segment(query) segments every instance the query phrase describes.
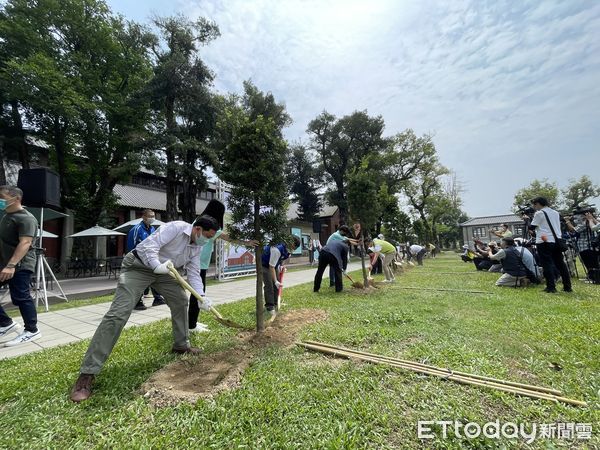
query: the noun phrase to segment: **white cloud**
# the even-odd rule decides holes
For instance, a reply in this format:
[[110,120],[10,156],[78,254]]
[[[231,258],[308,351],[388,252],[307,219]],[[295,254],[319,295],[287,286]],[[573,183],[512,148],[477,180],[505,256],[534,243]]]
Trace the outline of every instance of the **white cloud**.
[[444,163],[458,172],[461,179],[467,182],[466,209],[472,215],[502,213],[509,209],[514,192],[535,178],[547,177],[561,183],[585,173],[600,183],[600,154],[598,150],[600,102],[600,2],[582,0],[531,2],[499,1],[473,1],[316,0],[180,0],[175,6],[191,17],[202,15],[217,21],[223,36],[202,50],[202,56],[218,75],[214,85],[221,91],[240,91],[244,80],[250,78],[262,89],[272,91],[278,100],[284,101],[295,122],[286,132],[290,139],[303,138],[307,123],[324,109],[341,116],[357,109],[384,116],[389,134],[411,127],[419,133],[435,132],[435,141]]

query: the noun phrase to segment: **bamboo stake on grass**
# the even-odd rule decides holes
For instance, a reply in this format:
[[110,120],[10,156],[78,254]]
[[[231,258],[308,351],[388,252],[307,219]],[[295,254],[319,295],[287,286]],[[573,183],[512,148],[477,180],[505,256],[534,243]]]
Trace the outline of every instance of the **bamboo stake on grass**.
[[581,401],[524,389],[520,389],[510,386],[449,374],[443,371],[423,368],[407,364],[393,362],[378,358],[363,356],[341,350],[309,344],[301,342],[297,342],[296,344],[311,350],[335,356],[341,356],[347,358],[353,358],[377,364],[381,364],[401,368],[415,372],[438,377],[462,384],[483,387],[493,388],[497,390],[527,397],[552,401],[556,403],[561,402],[577,406],[587,406],[587,403]]
[[306,343],[314,345],[336,349],[356,354],[383,359],[395,362],[412,365],[428,369],[438,370],[448,374],[452,374],[491,382],[499,384],[504,384],[510,386],[547,393],[558,396],[562,395],[562,392],[554,389],[538,386],[519,383],[475,374],[438,367],[417,362],[364,352],[314,341],[303,341]]

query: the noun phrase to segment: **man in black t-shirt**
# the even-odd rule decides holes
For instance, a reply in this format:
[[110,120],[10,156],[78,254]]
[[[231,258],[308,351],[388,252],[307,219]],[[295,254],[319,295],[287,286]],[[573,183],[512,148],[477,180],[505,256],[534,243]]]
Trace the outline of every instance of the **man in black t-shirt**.
[[21,326],[10,318],[0,306],[0,340],[7,335],[14,332],[18,333],[17,337],[7,342],[3,342],[4,346],[13,346],[39,339],[41,334],[37,327],[37,313],[35,305],[30,293],[30,286],[31,278],[36,265],[35,251],[32,246],[38,230],[37,220],[21,206],[23,192],[19,188],[12,186],[0,186],[0,209],[6,213],[0,220],[0,283],[9,285],[12,303],[18,307],[24,322],[24,329],[21,333]]

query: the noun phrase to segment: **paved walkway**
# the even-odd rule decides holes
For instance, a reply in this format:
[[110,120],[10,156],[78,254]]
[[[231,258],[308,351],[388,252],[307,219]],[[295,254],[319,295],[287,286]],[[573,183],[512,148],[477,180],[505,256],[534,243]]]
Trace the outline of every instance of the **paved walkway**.
[[[16,337],[14,333],[4,337],[0,343],[0,360],[75,342],[91,337],[110,306],[110,302],[100,304],[71,308],[54,312],[52,311],[38,314],[38,326],[42,333],[42,337],[38,340],[14,347],[2,347],[2,343]],[[225,282],[209,286],[208,293],[214,305],[235,302],[255,295],[256,283],[255,277],[241,280]],[[169,307],[165,306],[151,307],[144,311],[133,311],[125,328],[141,325],[170,317]],[[312,281],[316,269],[289,272],[285,276],[285,285],[289,287]],[[361,262],[354,262],[349,264],[348,270],[358,270]],[[151,304],[151,298],[146,298],[146,305]],[[21,323],[21,317],[15,319]]]

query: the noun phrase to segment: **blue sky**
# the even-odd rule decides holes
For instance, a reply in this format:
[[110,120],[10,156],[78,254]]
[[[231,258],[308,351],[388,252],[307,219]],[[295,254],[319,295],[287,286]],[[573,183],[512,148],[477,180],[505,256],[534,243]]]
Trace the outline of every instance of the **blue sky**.
[[243,80],[250,78],[261,90],[270,91],[285,104],[295,123],[285,133],[290,140],[306,139],[305,130],[308,122],[324,109],[338,116],[365,109],[371,114],[384,116],[387,135],[412,127],[418,134],[432,133],[443,164],[456,172],[465,186],[465,210],[472,216],[505,213],[510,209],[514,193],[535,178],[548,178],[563,187],[571,179],[586,174],[600,184],[600,1],[506,1],[296,0],[195,0],[151,1],[109,0],[110,7],[129,18],[145,23],[152,14],[167,15],[180,12],[190,17],[204,16],[217,22],[223,35],[201,51],[201,56],[216,74],[215,88],[222,92],[240,92]]

